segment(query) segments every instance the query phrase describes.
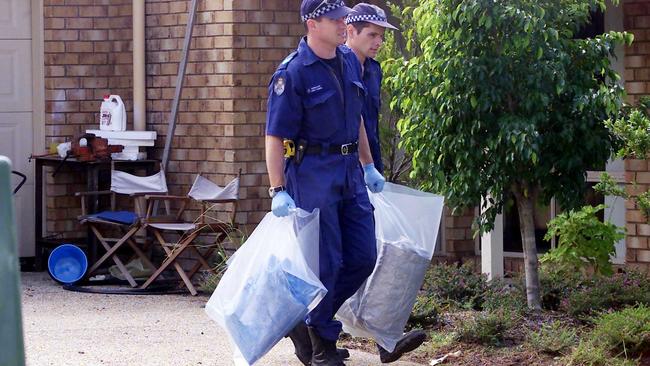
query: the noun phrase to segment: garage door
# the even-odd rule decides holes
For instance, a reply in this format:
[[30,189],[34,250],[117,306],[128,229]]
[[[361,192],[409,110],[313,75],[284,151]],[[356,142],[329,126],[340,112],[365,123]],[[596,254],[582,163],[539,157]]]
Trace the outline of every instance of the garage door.
[[[28,175],[27,183],[14,198],[15,202],[19,248],[19,256],[24,257],[34,255],[33,194],[34,190],[33,177],[33,164],[28,163],[27,158],[31,152],[33,144],[32,57],[31,9],[29,0],[0,0],[0,59],[0,155],[8,156],[13,164],[13,169]],[[14,186],[18,184],[19,178],[14,178]]]

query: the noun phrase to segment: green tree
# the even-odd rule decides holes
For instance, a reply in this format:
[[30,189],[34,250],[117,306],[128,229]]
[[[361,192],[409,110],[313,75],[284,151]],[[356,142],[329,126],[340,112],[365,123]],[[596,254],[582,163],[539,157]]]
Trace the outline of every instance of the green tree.
[[632,35],[612,31],[592,39],[574,39],[575,33],[590,21],[590,11],[605,9],[605,0],[422,0],[414,12],[418,42],[409,46],[419,48],[422,54],[408,59],[398,58],[384,64],[387,78],[393,89],[403,91],[393,97],[391,106],[399,109],[404,116],[398,124],[402,137],[402,145],[412,157],[413,175],[423,181],[423,189],[444,193],[451,208],[460,209],[482,206],[477,223],[480,232],[492,230],[495,217],[502,210],[507,194],[513,193],[518,208],[525,262],[527,299],[529,307],[540,310],[538,263],[534,232],[533,209],[535,200],[555,197],[564,209],[580,206],[585,186],[585,171],[592,167],[603,165],[613,152],[613,139],[602,121],[616,115],[620,107],[623,90],[617,83],[618,75],[612,70],[610,60],[618,43],[631,43]]

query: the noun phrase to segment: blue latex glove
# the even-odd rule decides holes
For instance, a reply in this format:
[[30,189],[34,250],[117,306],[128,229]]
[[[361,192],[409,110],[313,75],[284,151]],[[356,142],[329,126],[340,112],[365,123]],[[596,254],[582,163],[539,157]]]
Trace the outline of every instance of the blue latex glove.
[[373,163],[370,163],[363,166],[364,174],[364,179],[367,186],[369,190],[373,193],[378,193],[382,191],[385,183],[385,179],[381,173],[376,169]]
[[291,197],[286,191],[281,191],[274,196],[272,200],[272,211],[275,216],[280,217],[288,216],[290,211],[296,208],[295,202]]

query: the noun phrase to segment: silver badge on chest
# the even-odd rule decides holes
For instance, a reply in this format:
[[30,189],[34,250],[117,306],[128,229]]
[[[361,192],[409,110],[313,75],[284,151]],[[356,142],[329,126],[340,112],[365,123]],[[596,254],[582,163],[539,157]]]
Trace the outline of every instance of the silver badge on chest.
[[282,95],[285,89],[285,79],[282,77],[278,77],[275,82],[274,85],[274,91],[277,96]]

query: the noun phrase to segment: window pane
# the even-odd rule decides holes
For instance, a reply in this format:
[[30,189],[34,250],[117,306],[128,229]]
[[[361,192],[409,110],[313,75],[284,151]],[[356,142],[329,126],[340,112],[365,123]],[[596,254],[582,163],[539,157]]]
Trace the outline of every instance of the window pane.
[[[519,221],[518,210],[515,203],[514,196],[511,195],[504,209],[504,252],[523,252]],[[545,241],[543,238],[547,231],[547,223],[550,219],[550,205],[537,202],[534,208],[533,216],[535,228],[535,236],[537,249],[538,253],[543,253],[548,251],[551,247],[550,241]]]

